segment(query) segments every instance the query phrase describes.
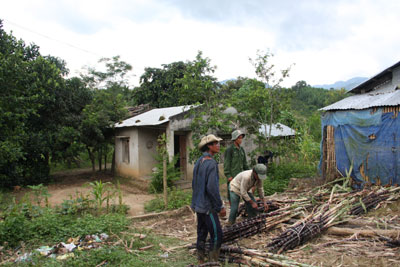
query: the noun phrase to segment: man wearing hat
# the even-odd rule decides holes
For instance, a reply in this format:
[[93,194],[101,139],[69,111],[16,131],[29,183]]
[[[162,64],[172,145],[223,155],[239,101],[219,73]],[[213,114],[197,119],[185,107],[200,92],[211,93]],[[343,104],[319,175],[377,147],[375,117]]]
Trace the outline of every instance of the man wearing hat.
[[241,197],[245,201],[246,211],[249,217],[253,217],[257,215],[258,212],[257,207],[257,203],[253,195],[248,191],[254,186],[257,188],[260,199],[263,200],[264,206],[264,210],[267,211],[268,210],[268,206],[264,197],[263,180],[266,179],[267,167],[263,164],[258,164],[251,170],[247,170],[240,173],[232,180],[230,186],[231,190],[230,193],[231,205],[229,217],[228,222],[231,225],[235,223],[238,211],[239,205]]
[[210,232],[210,253],[209,257],[211,262],[218,262],[220,248],[222,243],[222,230],[219,219],[218,214],[223,217],[227,215],[220,196],[219,187],[219,181],[218,164],[212,157],[220,151],[220,145],[219,143],[222,139],[211,134],[202,138],[198,146],[198,147],[204,154],[196,161],[193,172],[192,189],[193,191],[191,208],[196,212],[197,218],[197,241],[196,248],[197,248],[199,264],[203,264],[205,261],[205,245],[207,236]]
[[231,140],[234,141],[232,145],[227,148],[224,155],[224,173],[227,179],[227,196],[230,204],[231,203],[230,196],[230,183],[235,176],[239,173],[245,170],[248,170],[249,168],[247,164],[246,155],[244,150],[241,146],[242,141],[245,136],[243,132],[239,130],[232,131],[232,136]]

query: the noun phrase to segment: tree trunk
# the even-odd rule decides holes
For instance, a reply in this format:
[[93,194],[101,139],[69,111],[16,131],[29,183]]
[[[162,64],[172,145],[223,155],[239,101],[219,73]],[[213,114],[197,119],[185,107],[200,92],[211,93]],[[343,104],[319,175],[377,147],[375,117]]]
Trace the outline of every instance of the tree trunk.
[[89,147],[87,147],[89,159],[90,159],[92,166],[92,171],[95,172],[95,157],[93,151],[91,151]]
[[98,159],[99,171],[103,170],[102,169],[102,150],[100,147],[98,150]]
[[115,150],[114,148],[113,153],[111,167],[111,171],[114,176],[115,172]]

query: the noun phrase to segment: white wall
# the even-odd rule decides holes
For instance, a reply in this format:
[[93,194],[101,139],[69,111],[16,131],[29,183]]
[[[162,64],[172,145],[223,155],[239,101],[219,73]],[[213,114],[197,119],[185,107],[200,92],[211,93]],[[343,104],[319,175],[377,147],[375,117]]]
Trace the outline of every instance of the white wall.
[[123,143],[121,138],[115,138],[115,166],[117,174],[124,176],[139,177],[139,158],[137,146],[138,146],[138,128],[132,127],[128,127],[126,128],[120,128],[116,129],[116,136],[123,136],[129,138],[129,163],[123,162]]

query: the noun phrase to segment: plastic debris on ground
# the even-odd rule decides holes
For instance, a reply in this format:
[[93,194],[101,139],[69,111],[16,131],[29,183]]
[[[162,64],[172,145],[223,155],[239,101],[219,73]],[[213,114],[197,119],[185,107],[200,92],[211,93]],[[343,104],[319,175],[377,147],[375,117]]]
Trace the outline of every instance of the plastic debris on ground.
[[[71,258],[75,256],[73,252],[76,249],[80,251],[85,250],[93,249],[101,247],[104,241],[105,241],[110,237],[105,232],[100,234],[87,235],[83,238],[77,237],[68,239],[67,243],[61,242],[51,247],[49,246],[42,246],[35,250],[42,256],[46,257],[55,258],[58,260],[65,260]],[[13,262],[23,262],[30,261],[34,253],[25,253],[17,257]]]

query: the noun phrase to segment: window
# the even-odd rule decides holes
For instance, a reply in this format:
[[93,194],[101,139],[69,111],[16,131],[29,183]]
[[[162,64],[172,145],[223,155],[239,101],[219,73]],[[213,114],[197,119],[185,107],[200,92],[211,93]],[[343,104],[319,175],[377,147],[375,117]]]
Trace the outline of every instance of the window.
[[122,144],[122,160],[123,162],[128,163],[130,162],[129,153],[130,155],[129,150],[129,138],[123,138],[122,140],[121,138]]

